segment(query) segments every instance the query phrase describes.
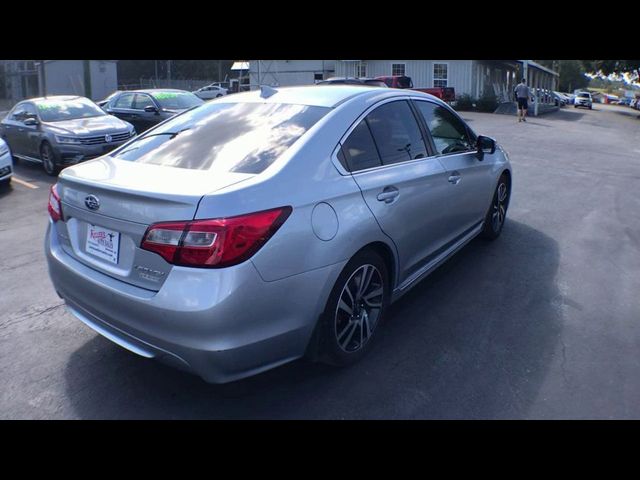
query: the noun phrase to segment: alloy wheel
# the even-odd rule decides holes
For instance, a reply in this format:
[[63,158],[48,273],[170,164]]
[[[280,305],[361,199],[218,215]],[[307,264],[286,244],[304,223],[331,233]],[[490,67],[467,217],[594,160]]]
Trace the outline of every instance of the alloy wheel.
[[383,305],[384,293],[384,283],[380,271],[374,266],[370,264],[365,264],[356,269],[346,282],[341,292],[335,314],[335,332],[337,344],[342,351],[352,353],[360,350],[370,339],[378,323]]
[[55,163],[53,157],[53,153],[50,146],[45,144],[42,148],[41,153],[41,158],[43,162],[43,166],[46,172],[52,176],[55,171]]
[[497,188],[496,194],[494,199],[492,215],[492,226],[494,231],[497,232],[499,231],[505,219],[506,213],[506,207],[508,195],[508,189],[506,183],[503,181],[501,181]]

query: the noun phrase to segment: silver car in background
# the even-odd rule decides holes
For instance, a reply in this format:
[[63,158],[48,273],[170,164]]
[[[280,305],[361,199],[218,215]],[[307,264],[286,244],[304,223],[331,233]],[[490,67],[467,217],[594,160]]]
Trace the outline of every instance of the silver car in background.
[[0,138],[0,187],[1,187],[10,183],[13,172],[13,166],[12,155],[9,147],[5,141]]
[[26,100],[18,103],[0,122],[0,135],[9,145],[14,157],[42,164],[47,174],[54,176],[64,167],[101,156],[126,142],[136,134],[134,127],[130,124],[107,114],[88,98],[76,96],[50,96]]
[[341,366],[355,362],[371,348],[387,307],[477,235],[496,239],[503,227],[512,185],[511,167],[506,154],[491,138],[476,135],[450,107],[433,96],[416,91],[350,86],[313,86],[263,90],[227,96],[174,117],[105,156],[64,170],[50,192],[46,252],[52,284],[76,317],[101,334],[133,352],[194,372],[209,382],[226,382],[252,375],[304,356]]

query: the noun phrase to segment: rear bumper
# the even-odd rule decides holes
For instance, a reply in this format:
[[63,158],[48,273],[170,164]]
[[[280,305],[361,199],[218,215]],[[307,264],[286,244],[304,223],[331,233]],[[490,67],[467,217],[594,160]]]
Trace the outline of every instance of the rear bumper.
[[50,222],[45,241],[45,247],[50,276],[56,290],[74,315],[99,333],[133,352],[192,372],[213,383],[225,383],[255,374],[303,356],[318,318],[344,263],[337,264],[272,282],[263,281],[251,261],[226,269],[197,269],[174,267],[160,290],[153,292],[124,283],[87,267],[66,254],[60,245]]

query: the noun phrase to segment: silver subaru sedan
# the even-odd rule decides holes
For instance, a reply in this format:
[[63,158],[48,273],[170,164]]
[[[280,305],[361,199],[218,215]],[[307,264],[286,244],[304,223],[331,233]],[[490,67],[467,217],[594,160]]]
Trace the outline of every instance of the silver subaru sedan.
[[343,367],[357,361],[371,349],[391,304],[477,235],[494,240],[503,228],[512,185],[511,167],[505,151],[491,138],[477,135],[450,107],[438,99],[422,92],[345,85],[263,89],[220,98],[171,118],[102,157],[64,169],[50,193],[46,253],[52,282],[72,314],[97,332],[132,352],[196,373],[208,382],[223,383],[253,375],[302,357]]

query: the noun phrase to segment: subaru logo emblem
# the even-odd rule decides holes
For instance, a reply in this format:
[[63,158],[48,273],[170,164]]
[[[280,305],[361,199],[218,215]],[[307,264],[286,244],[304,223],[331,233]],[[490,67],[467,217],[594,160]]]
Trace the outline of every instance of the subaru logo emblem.
[[88,209],[93,210],[98,210],[100,206],[100,203],[98,198],[94,195],[90,195],[85,198],[85,204]]
[[105,137],[105,141],[106,143],[110,143],[112,140],[112,136],[108,134],[106,134]]

